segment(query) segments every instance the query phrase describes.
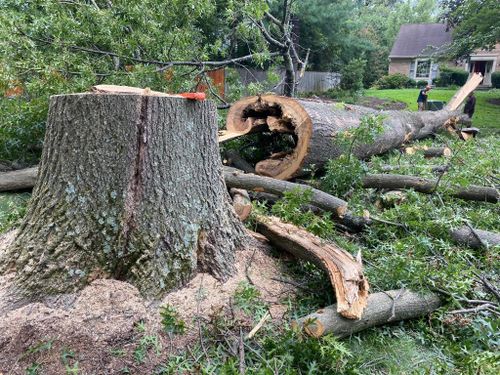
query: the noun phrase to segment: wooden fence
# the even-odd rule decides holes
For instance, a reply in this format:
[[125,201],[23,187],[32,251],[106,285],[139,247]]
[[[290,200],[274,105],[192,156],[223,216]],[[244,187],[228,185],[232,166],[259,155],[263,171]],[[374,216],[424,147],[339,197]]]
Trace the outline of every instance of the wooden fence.
[[[340,82],[340,74],[332,72],[324,72],[306,71],[300,80],[297,89],[298,93],[313,92],[323,92],[338,86]],[[279,84],[275,85],[266,85],[267,76],[267,72],[265,71],[253,69],[237,68],[241,83],[246,87],[249,83],[264,83],[263,91],[274,92],[278,94],[283,94],[284,86],[283,82],[285,75],[284,71],[280,72],[280,76],[281,76]]]

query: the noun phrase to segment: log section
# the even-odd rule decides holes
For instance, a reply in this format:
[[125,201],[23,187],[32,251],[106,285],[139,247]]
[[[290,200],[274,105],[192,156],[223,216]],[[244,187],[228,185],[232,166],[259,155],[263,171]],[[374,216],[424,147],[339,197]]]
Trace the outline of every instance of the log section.
[[338,307],[334,305],[321,309],[316,312],[299,319],[292,324],[302,329],[309,335],[315,337],[320,337],[327,334],[333,334],[337,337],[342,338],[371,327],[419,317],[430,313],[440,307],[441,303],[440,298],[434,294],[420,295],[411,291],[401,290],[393,290],[389,291],[372,294],[368,297],[367,306],[360,320],[348,320],[341,316],[337,311]]
[[253,132],[263,131],[292,134],[295,140],[295,147],[290,152],[277,152],[266,159],[258,162],[255,167],[257,174],[282,179],[288,179],[303,174],[304,170],[311,167],[320,168],[330,159],[338,157],[343,151],[334,141],[337,134],[358,126],[365,115],[382,115],[384,119],[384,132],[371,144],[358,145],[353,151],[356,156],[363,159],[399,147],[406,142],[427,136],[439,130],[450,117],[457,116],[456,112],[445,111],[425,112],[393,111],[378,111],[373,109],[351,105],[341,108],[330,102],[295,99],[273,95],[265,95],[245,98],[233,104],[228,114],[226,126],[228,132],[246,134]]

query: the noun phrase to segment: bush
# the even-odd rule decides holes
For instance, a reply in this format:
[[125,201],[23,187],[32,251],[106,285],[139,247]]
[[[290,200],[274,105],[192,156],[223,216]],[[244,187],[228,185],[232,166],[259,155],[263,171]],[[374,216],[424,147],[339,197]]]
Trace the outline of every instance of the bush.
[[491,76],[492,86],[495,88],[500,88],[500,72],[493,72]]
[[459,86],[463,86],[467,81],[469,74],[467,71],[460,69],[443,66],[440,69],[440,73],[439,77],[435,82],[435,84],[442,87],[446,87],[454,85]]
[[428,81],[426,80],[419,80],[417,81],[416,82],[416,87],[424,87],[428,85]]
[[366,64],[366,60],[360,59],[351,59],[348,64],[344,65],[341,71],[341,80],[340,87],[344,90],[354,94],[363,91],[363,77],[365,69]]
[[393,89],[410,88],[416,86],[416,82],[412,79],[401,73],[392,74],[383,76],[378,79],[375,83],[374,87],[378,89]]

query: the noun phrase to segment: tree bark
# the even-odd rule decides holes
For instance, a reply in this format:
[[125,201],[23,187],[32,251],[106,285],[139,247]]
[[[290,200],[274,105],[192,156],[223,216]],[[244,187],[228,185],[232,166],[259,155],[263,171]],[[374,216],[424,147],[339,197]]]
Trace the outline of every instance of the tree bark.
[[290,224],[284,223],[275,217],[262,217],[257,217],[257,231],[264,235],[275,247],[291,253],[298,258],[312,262],[327,273],[334,288],[337,300],[336,311],[342,316],[349,319],[360,319],[367,302],[369,284],[363,273],[363,267],[360,259],[356,259],[348,252],[332,243],[327,242],[302,229]]
[[146,296],[159,296],[164,292],[186,283],[197,270],[206,270],[222,281],[234,271],[235,248],[243,245],[245,237],[243,228],[230,204],[222,176],[222,167],[216,139],[216,109],[211,101],[196,102],[174,97],[149,95],[145,94],[120,94],[90,93],[55,96],[51,98],[43,153],[38,178],[27,213],[14,243],[0,262],[0,273],[11,269],[16,272],[14,293],[27,300],[37,299],[47,295],[69,292],[80,288],[96,278],[108,277],[131,282]]
[[[368,188],[408,189],[413,189],[419,192],[426,193],[433,193],[438,185],[436,180],[404,175],[388,174],[370,174],[363,177],[362,182],[363,187]],[[493,188],[473,185],[466,187],[454,186],[448,187],[452,196],[466,200],[480,201],[484,202],[497,203],[500,197],[497,190]]]
[[476,229],[473,230],[467,226],[465,226],[452,231],[451,232],[451,236],[454,241],[460,244],[464,244],[473,248],[482,248],[486,246],[500,246],[500,234],[498,233],[492,232]]
[[422,146],[420,147],[416,146],[412,146],[414,147],[409,147],[405,148],[405,153],[411,155],[421,151],[425,158],[439,157],[444,156],[449,158],[452,154],[452,150],[448,147],[432,147]]
[[[361,144],[354,147],[353,154],[359,158],[364,159],[399,147],[409,141],[427,136],[438,131],[450,117],[463,116],[459,113],[444,110],[432,112],[378,111],[373,109],[351,105],[341,108],[330,102],[294,99],[272,95],[265,95],[245,98],[233,104],[228,112],[226,127],[229,133],[241,135],[251,133],[254,126],[259,126],[259,131],[268,131],[291,134],[296,138],[295,148],[289,152],[277,152],[266,159],[258,162],[255,167],[257,174],[282,179],[288,179],[304,174],[306,170],[313,168],[322,168],[328,160],[336,158],[345,151],[340,146],[335,144],[335,138],[339,133],[358,126],[365,115],[383,115],[384,131],[370,144]],[[262,121],[268,125],[262,128]],[[281,126],[274,126],[277,122]]]
[[301,328],[309,335],[315,337],[320,337],[327,334],[332,334],[340,338],[346,337],[362,330],[376,326],[415,318],[426,315],[440,307],[441,302],[438,296],[433,294],[420,295],[411,291],[401,290],[393,290],[389,291],[372,294],[368,297],[367,306],[360,320],[348,320],[338,314],[336,305],[329,306],[295,321],[293,325]]
[[243,222],[250,216],[252,209],[252,204],[249,195],[247,191],[242,189],[230,188],[230,194],[233,200],[233,207],[240,220]]

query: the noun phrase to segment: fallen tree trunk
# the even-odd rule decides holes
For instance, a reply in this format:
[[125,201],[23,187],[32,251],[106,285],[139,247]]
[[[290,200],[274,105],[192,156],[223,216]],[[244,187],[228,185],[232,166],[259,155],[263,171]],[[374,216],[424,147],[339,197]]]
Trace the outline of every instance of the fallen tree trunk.
[[[362,178],[362,186],[366,188],[407,189],[413,189],[416,191],[429,194],[435,191],[437,185],[437,180],[424,178],[413,176],[390,174],[369,174]],[[453,186],[447,186],[450,190],[452,196],[466,200],[480,201],[484,202],[497,203],[500,197],[497,190],[493,188],[473,185],[467,187]]]
[[239,153],[235,150],[230,149],[225,152],[225,157],[228,164],[247,173],[255,173],[255,168],[250,165],[247,161],[243,159]]
[[297,227],[291,224],[283,223],[278,218],[259,216],[257,220],[257,231],[264,235],[275,247],[291,253],[298,258],[312,262],[327,273],[334,288],[337,300],[336,311],[345,318],[352,319],[360,319],[367,302],[369,285],[363,274],[363,269],[360,257],[356,259],[348,252],[332,243],[328,243],[303,229]]
[[37,179],[38,167],[33,167],[24,169],[0,173],[0,192],[11,191],[16,191],[21,190],[32,189]]
[[334,305],[321,309],[294,322],[293,325],[300,328],[309,335],[315,337],[320,337],[327,334],[332,334],[340,338],[346,337],[363,330],[372,327],[427,315],[441,306],[440,298],[435,294],[420,295],[411,291],[401,290],[391,290],[391,291],[375,293],[369,296],[367,302],[367,306],[360,320],[348,320],[341,316],[337,311],[338,307]]
[[491,232],[477,229],[472,230],[469,226],[465,226],[452,231],[451,232],[451,237],[455,242],[469,246],[473,248],[481,248],[487,246],[500,246],[500,233]]
[[462,114],[445,110],[432,112],[386,111],[381,112],[373,109],[351,105],[341,108],[330,102],[294,99],[272,95],[265,95],[245,98],[233,104],[228,114],[226,126],[228,132],[236,134],[246,134],[258,132],[267,132],[292,135],[296,143],[291,151],[276,150],[269,158],[259,161],[255,167],[257,174],[282,179],[287,179],[304,174],[304,170],[312,167],[321,168],[328,160],[336,158],[343,152],[342,147],[335,144],[335,138],[339,133],[359,126],[361,119],[367,115],[383,115],[384,131],[370,144],[364,144],[354,147],[353,154],[363,159],[397,148],[406,142],[427,136],[439,130],[447,120]]

